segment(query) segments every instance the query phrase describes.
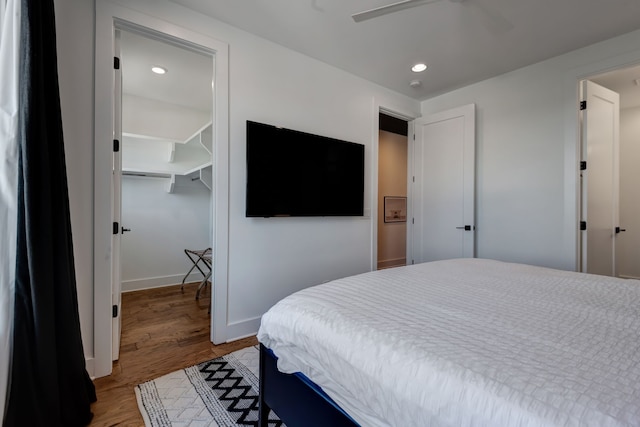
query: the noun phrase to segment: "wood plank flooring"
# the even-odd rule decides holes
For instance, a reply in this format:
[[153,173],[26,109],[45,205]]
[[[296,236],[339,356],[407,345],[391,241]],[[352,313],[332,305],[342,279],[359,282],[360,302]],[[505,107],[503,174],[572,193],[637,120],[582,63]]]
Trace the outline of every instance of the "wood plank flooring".
[[119,360],[114,362],[112,376],[95,379],[98,401],[92,405],[93,418],[91,426],[145,426],[138,408],[134,391],[136,385],[176,370],[209,360],[257,343],[256,337],[252,337],[226,344],[215,346],[209,341],[210,329],[210,318],[208,312],[210,293],[209,285],[201,294],[200,300],[195,301],[196,283],[186,285],[183,294],[179,285],[149,290],[126,293],[122,294],[122,340]]

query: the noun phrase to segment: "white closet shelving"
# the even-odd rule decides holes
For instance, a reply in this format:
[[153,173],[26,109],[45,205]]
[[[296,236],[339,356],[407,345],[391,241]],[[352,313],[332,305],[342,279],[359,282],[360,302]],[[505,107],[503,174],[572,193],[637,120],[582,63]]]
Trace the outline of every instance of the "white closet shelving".
[[167,191],[172,194],[176,188],[176,177],[186,177],[192,180],[198,180],[210,190],[212,189],[212,126],[210,121],[196,131],[192,136],[183,141],[176,141],[152,136],[129,133],[123,133],[123,175],[154,177],[168,179]]

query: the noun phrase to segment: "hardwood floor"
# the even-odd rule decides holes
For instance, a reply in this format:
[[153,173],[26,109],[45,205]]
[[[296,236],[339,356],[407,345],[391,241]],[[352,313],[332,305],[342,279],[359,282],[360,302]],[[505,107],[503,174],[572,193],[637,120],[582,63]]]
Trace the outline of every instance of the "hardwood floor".
[[195,301],[196,283],[185,285],[184,294],[180,290],[180,285],[122,294],[122,340],[119,360],[114,362],[112,376],[95,379],[98,401],[91,406],[94,416],[91,426],[145,426],[138,408],[134,391],[136,385],[173,371],[215,358],[248,346],[257,344],[256,338],[252,337],[226,344],[215,346],[209,341],[210,319],[208,312],[210,293],[210,286],[203,290],[199,301]]

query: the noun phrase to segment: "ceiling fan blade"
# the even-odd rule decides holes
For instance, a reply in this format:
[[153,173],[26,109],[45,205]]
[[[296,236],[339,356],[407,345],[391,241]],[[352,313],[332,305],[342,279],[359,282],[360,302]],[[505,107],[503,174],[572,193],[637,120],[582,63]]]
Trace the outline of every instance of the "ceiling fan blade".
[[434,3],[442,0],[405,0],[398,2],[351,15],[355,22],[360,22],[381,16],[425,4]]

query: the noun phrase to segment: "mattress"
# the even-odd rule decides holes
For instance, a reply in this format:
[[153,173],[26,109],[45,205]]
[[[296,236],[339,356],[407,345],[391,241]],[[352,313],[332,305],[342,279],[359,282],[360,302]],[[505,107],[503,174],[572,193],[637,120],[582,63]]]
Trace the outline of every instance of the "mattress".
[[433,262],[367,273],[308,288],[281,300],[263,316],[257,339],[277,355],[279,370],[286,373],[303,372],[363,426],[640,426],[640,282],[482,259],[461,259]]

